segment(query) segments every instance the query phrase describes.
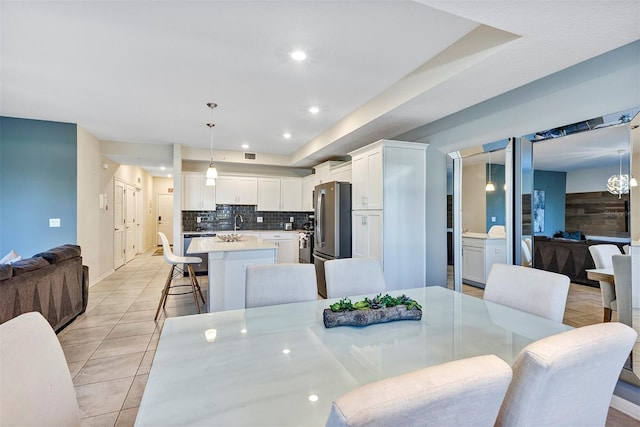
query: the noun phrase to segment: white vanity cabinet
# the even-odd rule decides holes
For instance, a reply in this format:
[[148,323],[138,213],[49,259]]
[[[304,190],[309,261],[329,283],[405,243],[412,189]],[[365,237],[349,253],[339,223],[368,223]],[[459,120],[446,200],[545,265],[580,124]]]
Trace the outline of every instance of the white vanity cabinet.
[[427,144],[397,141],[382,140],[349,153],[352,158],[352,257],[374,257],[380,260],[383,269],[388,290],[394,290],[425,286],[426,272],[426,156]]
[[491,238],[488,234],[480,233],[465,233],[462,237],[462,268],[463,282],[484,288],[492,265],[495,263],[506,263],[506,238]]
[[216,210],[215,190],[216,186],[206,186],[206,175],[199,173],[182,173],[182,210],[188,211],[209,210]]
[[260,232],[260,238],[264,241],[274,243],[277,247],[277,254],[276,263],[298,263],[298,257],[299,253],[298,248],[298,240],[297,233],[291,232]]
[[257,178],[252,177],[219,176],[216,180],[216,204],[239,205],[257,205],[258,199]]

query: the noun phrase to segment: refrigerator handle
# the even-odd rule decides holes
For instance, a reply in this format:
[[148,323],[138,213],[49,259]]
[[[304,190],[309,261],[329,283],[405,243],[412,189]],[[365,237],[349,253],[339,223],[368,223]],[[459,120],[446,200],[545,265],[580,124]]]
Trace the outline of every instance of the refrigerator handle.
[[315,240],[316,240],[315,244],[319,247],[324,247],[324,236],[323,232],[324,230],[323,226],[324,220],[324,208],[323,203],[325,190],[319,190],[317,195],[316,210],[316,215]]

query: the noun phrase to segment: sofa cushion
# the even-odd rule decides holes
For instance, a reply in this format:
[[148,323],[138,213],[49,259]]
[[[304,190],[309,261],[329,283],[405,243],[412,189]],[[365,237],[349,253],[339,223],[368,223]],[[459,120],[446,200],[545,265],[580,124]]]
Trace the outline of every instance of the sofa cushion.
[[80,246],[67,244],[60,246],[56,247],[44,252],[34,255],[34,257],[40,257],[45,259],[51,264],[55,264],[64,260],[80,256],[81,252]]
[[41,268],[51,265],[48,261],[41,257],[35,257],[15,262],[11,264],[13,275],[13,277]]
[[0,281],[5,280],[11,277],[12,277],[12,266],[9,264],[0,264]]

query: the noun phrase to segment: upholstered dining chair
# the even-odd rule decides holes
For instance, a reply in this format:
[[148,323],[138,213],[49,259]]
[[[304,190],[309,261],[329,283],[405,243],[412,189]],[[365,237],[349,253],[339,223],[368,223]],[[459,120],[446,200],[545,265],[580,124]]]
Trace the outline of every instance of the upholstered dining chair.
[[[615,245],[609,244],[589,245],[589,250],[597,269],[612,268],[612,256],[615,255],[621,254],[620,249]],[[613,284],[605,281],[599,281],[603,307],[603,321],[608,323],[611,319],[612,311],[611,302],[616,299],[615,288]]]
[[529,267],[533,266],[532,265],[532,258],[531,253],[529,247],[524,240],[521,240],[521,250],[522,258],[521,260],[522,266]]
[[631,261],[631,256],[621,254],[617,254],[612,256],[613,269],[614,273],[614,284],[616,299],[611,302],[611,309],[617,312],[617,321],[632,326],[632,305],[631,301],[632,295],[632,284]]
[[486,355],[446,363],[422,369],[362,386],[340,397],[333,402],[326,425],[331,427],[344,426],[463,426],[469,425],[480,426],[493,426],[513,373],[509,365],[494,355]]
[[386,291],[386,284],[383,271],[379,261],[374,258],[343,258],[324,262],[327,298],[332,298],[352,296],[366,294],[374,294],[381,293]]
[[[167,301],[167,297],[171,295],[182,295],[192,293],[198,314],[201,314],[199,297],[204,305],[206,303],[198,281],[192,266],[192,264],[197,264],[202,262],[202,258],[191,256],[178,256],[173,253],[169,242],[165,234],[161,232],[158,232],[162,242],[165,262],[171,265],[171,267],[163,289],[160,301],[158,305],[154,320],[158,318],[161,308],[164,309]],[[184,271],[178,266],[185,265],[189,275],[189,284],[172,284],[175,279],[181,279]],[[185,292],[171,292],[171,289],[178,287],[190,287],[191,289]]]
[[623,366],[633,347],[637,334],[632,328],[617,322],[586,326],[548,337],[530,344],[521,351],[513,364],[513,379],[509,387],[496,422],[496,426],[592,426],[605,426],[613,391]]
[[247,266],[246,271],[245,294],[245,304],[247,308],[263,306],[317,300],[316,272],[313,264],[283,263],[268,265],[255,265]]
[[12,319],[0,325],[0,426],[80,426],[79,410],[73,383],[63,351],[56,335],[49,323],[37,312],[29,312]]
[[559,322],[563,320],[570,281],[567,276],[551,272],[519,266],[503,264],[493,264],[486,283],[484,293],[484,299],[499,304]]

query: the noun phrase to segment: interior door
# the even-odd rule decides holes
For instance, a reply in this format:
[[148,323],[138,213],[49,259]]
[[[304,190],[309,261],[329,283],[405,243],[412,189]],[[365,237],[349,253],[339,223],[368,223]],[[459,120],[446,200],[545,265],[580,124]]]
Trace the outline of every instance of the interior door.
[[127,184],[125,192],[125,263],[130,261],[136,256],[137,230],[136,219],[135,219],[137,212],[137,199],[136,195],[137,191],[135,187]]
[[[159,194],[157,202],[158,209],[157,224],[157,231],[165,234],[170,244],[173,244],[173,194]],[[157,245],[161,245],[162,243],[158,235],[156,234]]]
[[114,270],[125,264],[125,201],[124,197],[125,191],[125,184],[116,180],[115,182],[114,195]]

